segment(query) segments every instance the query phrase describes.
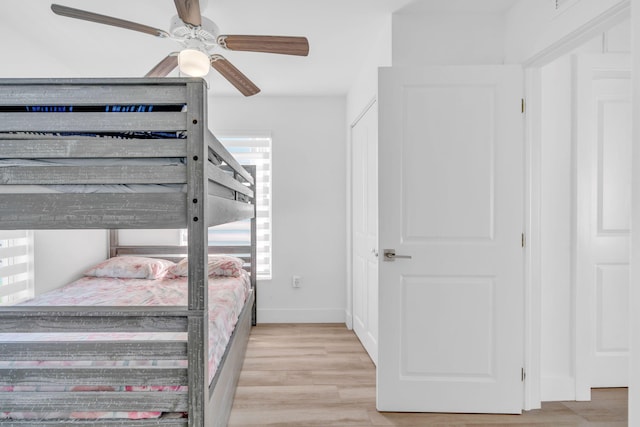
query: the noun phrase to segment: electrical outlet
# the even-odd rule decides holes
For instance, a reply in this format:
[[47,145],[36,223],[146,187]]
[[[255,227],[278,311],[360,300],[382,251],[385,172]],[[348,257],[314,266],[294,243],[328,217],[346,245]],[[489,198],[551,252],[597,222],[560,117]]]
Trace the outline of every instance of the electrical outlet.
[[295,288],[300,288],[301,286],[302,279],[301,276],[292,276],[292,287]]

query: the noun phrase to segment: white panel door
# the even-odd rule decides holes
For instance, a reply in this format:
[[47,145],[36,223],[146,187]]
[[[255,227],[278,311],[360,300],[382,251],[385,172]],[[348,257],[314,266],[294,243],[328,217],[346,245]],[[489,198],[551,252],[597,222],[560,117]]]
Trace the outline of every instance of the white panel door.
[[374,102],[364,113],[352,128],[351,138],[352,146],[352,238],[353,245],[352,264],[352,299],[353,329],[370,356],[373,362],[377,364],[378,340],[378,222],[378,166],[377,162],[378,132],[377,103]]
[[585,55],[578,57],[576,94],[577,116],[577,232],[576,313],[577,357],[577,398],[588,398],[590,387],[623,387],[628,385],[629,341],[629,279],[631,192],[631,86],[630,59],[628,55]]
[[[471,67],[382,68],[379,75],[379,202],[380,293],[377,407],[383,411],[493,413],[521,413],[523,401],[523,252],[521,238],[523,227],[523,120],[521,110],[523,80],[521,67],[512,66],[475,66]],[[387,262],[383,249],[395,249],[396,255],[412,256]]]

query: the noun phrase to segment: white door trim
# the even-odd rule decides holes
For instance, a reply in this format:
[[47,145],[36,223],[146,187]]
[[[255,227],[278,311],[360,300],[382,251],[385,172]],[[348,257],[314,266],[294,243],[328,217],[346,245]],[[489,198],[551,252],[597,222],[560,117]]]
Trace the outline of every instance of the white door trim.
[[524,387],[524,395],[523,410],[539,409],[541,405],[541,360],[540,356],[541,344],[541,312],[542,308],[541,299],[541,248],[540,244],[541,222],[541,138],[540,134],[541,126],[540,96],[541,92],[541,69],[529,67],[524,70],[526,106],[524,147],[525,163],[525,194],[524,219],[526,240],[524,268],[525,317],[524,346],[524,364],[526,372],[526,379]]
[[595,37],[601,33],[630,17],[631,9],[631,0],[624,0],[605,11],[597,17],[577,28],[527,59],[523,63],[523,67],[528,68],[538,68],[548,64],[577,48]]
[[527,251],[525,260],[525,368],[527,375],[524,393],[524,410],[541,408],[540,372],[541,352],[541,322],[542,318],[540,273],[541,268],[540,255],[540,187],[541,168],[540,155],[540,139],[541,119],[539,109],[542,90],[540,78],[540,69],[606,30],[614,26],[630,16],[631,10],[630,0],[619,3],[524,61],[525,75],[525,94],[527,109],[525,116],[525,203],[525,224],[527,239]]

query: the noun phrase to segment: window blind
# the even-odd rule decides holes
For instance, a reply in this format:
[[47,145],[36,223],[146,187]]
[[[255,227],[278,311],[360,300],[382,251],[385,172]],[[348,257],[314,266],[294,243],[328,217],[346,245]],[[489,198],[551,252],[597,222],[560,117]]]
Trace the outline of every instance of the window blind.
[[[230,135],[223,136],[217,135],[218,139],[241,165],[254,165],[256,169],[256,252],[257,260],[256,265],[257,279],[268,280],[272,278],[272,248],[271,225],[271,202],[272,198],[271,175],[271,152],[272,138],[267,134],[248,135],[244,134],[238,136]],[[250,220],[246,220],[221,225],[209,228],[208,239],[210,245],[249,245],[251,237]],[[182,230],[181,237],[181,244],[187,245],[187,230]]]
[[[228,151],[243,165],[254,165],[256,169],[256,204],[257,252],[257,279],[271,279],[272,272],[271,212],[271,153],[272,139],[267,133],[249,135],[244,134],[234,135],[224,134],[218,138]],[[209,245],[250,244],[250,221],[246,220],[213,227],[209,229]]]
[[11,231],[0,231],[0,305],[10,305],[32,297],[34,292],[33,287],[33,276],[32,272],[33,258],[33,232],[23,231],[9,230]]

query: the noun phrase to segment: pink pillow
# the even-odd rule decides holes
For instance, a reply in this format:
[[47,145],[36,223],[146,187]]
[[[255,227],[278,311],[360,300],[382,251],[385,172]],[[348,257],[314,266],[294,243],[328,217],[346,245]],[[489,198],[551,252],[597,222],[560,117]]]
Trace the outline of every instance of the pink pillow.
[[[226,255],[210,255],[208,259],[208,276],[224,276],[239,277],[242,273],[244,261],[238,258]],[[178,277],[184,277],[188,276],[188,259],[184,258],[179,262],[168,269],[168,274]]]
[[123,278],[154,279],[162,278],[167,272],[170,267],[175,266],[175,263],[167,260],[152,258],[132,256],[123,256],[111,258],[98,264],[83,273],[86,276],[100,277]]

